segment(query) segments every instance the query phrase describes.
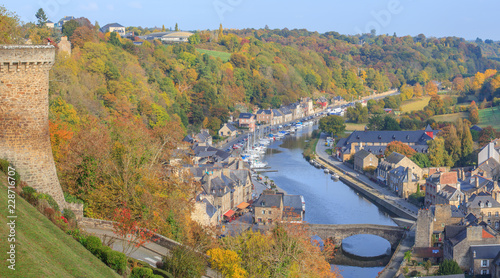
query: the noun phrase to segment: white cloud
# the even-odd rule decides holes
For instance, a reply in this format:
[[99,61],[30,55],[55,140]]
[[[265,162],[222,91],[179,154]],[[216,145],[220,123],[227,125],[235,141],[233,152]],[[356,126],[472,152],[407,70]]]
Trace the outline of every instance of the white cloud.
[[131,1],[133,2],[129,2],[128,5],[130,7],[136,9],[142,9],[142,4],[138,1]]
[[92,2],[91,2],[86,5],[79,5],[79,9],[87,11],[95,11],[99,10],[99,8],[97,4],[98,3]]

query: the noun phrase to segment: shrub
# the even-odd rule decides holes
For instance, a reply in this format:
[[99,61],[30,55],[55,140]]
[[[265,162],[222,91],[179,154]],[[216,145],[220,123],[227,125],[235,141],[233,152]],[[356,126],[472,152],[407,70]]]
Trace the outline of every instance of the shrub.
[[163,257],[164,266],[165,270],[166,270],[173,274],[174,277],[199,277],[203,275],[205,271],[206,263],[205,258],[203,255],[183,246],[178,246],[171,250],[171,257]]
[[42,194],[38,194],[37,197],[38,200],[47,200],[47,201],[52,208],[57,211],[61,211],[59,209],[59,205],[57,203],[53,198],[52,196],[47,194],[41,193]]
[[126,255],[117,251],[111,250],[107,252],[106,253],[106,264],[111,268],[118,272],[120,274],[121,274],[126,270],[127,264],[127,260]]
[[63,215],[66,219],[71,220],[77,219],[76,218],[76,217],[73,211],[69,209],[64,209],[63,211]]
[[78,229],[76,229],[72,230],[66,231],[68,232],[66,233],[70,235],[81,244],[84,246],[86,245],[87,237],[87,235],[82,232]]
[[92,254],[96,254],[97,249],[98,249],[103,246],[102,245],[101,239],[95,236],[88,236],[86,242],[85,246],[87,250],[89,250]]
[[108,246],[102,246],[96,250],[95,256],[101,260],[102,261],[106,263],[107,261],[108,253],[113,250]]
[[66,202],[71,203],[79,203],[83,204],[84,203],[83,200],[77,198],[77,197],[70,194],[66,192],[64,192],[64,197]]
[[133,268],[131,273],[130,278],[150,278],[154,275],[152,269],[144,267],[137,267]]
[[156,268],[155,269],[154,267],[153,272],[157,277],[154,278],[160,277],[169,278],[174,278],[174,276],[170,273],[162,269]]
[[36,190],[33,188],[29,186],[26,186],[22,188],[21,196],[27,201],[31,204],[35,206],[37,201],[36,194]]
[[[10,164],[7,160],[0,159],[0,171],[4,172],[7,176]],[[18,172],[16,170],[13,178],[15,179],[15,186],[17,186],[19,184],[20,180],[20,176]]]
[[49,207],[47,207],[46,209],[45,207],[43,214],[51,220],[54,219],[55,215],[55,210],[53,208]]

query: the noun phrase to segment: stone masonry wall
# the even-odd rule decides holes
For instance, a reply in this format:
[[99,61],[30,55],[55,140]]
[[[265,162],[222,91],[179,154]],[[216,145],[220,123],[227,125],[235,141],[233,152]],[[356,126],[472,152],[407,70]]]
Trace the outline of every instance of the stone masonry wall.
[[49,70],[53,65],[55,57],[55,50],[54,46],[36,45],[1,45],[0,50],[0,158],[8,160],[16,169],[27,184],[41,192],[50,194],[62,208],[66,207],[63,192],[57,176],[51,148],[48,119],[49,105],[48,95],[49,79]]

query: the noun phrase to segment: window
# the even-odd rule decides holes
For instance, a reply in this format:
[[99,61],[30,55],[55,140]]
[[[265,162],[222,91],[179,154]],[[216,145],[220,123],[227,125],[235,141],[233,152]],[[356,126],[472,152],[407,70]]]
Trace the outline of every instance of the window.
[[495,224],[495,229],[499,229],[500,225],[499,221],[496,221]]
[[262,223],[262,219],[260,218],[259,218],[256,220],[260,223]]
[[489,261],[487,260],[482,260],[481,266],[484,267],[488,267],[488,265]]
[[499,212],[497,212],[499,211],[495,212],[495,216],[498,217],[499,216]]
[[490,274],[488,272],[490,271],[487,269],[485,269],[481,271],[482,276],[483,275],[485,275]]
[[488,212],[488,217],[491,217],[491,212]]
[[264,210],[262,210],[262,214],[265,214],[267,212]]
[[271,209],[270,211],[269,209],[269,215],[273,214],[272,213]]

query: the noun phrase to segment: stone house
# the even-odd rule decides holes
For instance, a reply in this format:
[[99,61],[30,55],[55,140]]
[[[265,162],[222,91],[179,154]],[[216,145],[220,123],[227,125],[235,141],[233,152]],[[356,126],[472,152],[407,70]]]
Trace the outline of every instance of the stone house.
[[404,198],[408,198],[412,194],[418,192],[419,182],[420,178],[413,173],[413,169],[409,167],[400,166],[396,168],[389,171],[387,175],[387,183],[388,187],[396,193],[399,197]]
[[229,123],[225,123],[222,127],[218,132],[219,136],[224,137],[232,137],[237,135],[237,128],[233,126],[233,125]]
[[[455,260],[463,270],[467,270],[469,274],[479,274],[484,273],[484,270],[488,270],[488,273],[492,273],[490,267],[493,261],[500,250],[500,238],[497,233],[488,226],[474,225],[451,225],[445,227],[445,238],[443,247],[444,255],[444,259]],[[490,247],[487,246],[495,246],[498,250],[494,256],[484,254]],[[483,262],[483,260],[487,260],[487,262]],[[490,253],[491,249],[487,252]]]
[[377,168],[378,164],[378,158],[373,154],[365,150],[361,150],[354,154],[354,170],[358,171],[359,172],[363,172],[365,168],[369,167],[373,167]]
[[411,174],[415,176],[417,181],[423,177],[423,170],[417,165],[407,157],[399,153],[393,152],[387,158],[380,161],[377,170],[377,179],[384,184],[388,185],[388,175],[391,170],[402,166],[406,169],[407,168],[411,168]]
[[272,125],[278,125],[283,123],[283,116],[279,109],[273,109],[273,116]]
[[118,23],[109,23],[111,24],[106,24],[106,25],[100,28],[100,32],[104,33],[111,32],[115,32],[121,36],[125,36],[126,32],[126,28],[120,24]]
[[268,109],[266,110],[261,110],[263,109],[256,111],[256,120],[258,123],[271,124],[273,119],[273,110]]
[[484,162],[490,158],[494,159],[498,162],[500,162],[500,138],[499,138],[492,140],[492,141],[482,148],[478,154],[478,165],[480,165]]
[[254,222],[260,225],[269,225],[277,221],[282,221],[283,205],[283,201],[282,194],[263,194],[253,203],[254,211]]
[[256,122],[255,115],[250,113],[240,113],[238,121],[240,127],[248,128],[250,132],[253,132],[255,130]]
[[481,194],[471,196],[465,206],[465,213],[471,213],[477,217],[479,221],[482,221],[487,224],[492,226],[496,230],[500,230],[500,203],[495,200],[492,196],[486,193],[479,193]]
[[471,258],[471,262],[472,270],[471,274],[480,275],[491,275],[491,277],[498,277],[497,272],[499,271],[498,266],[498,261],[496,265],[494,261],[499,257],[500,250],[500,246],[496,245],[482,245],[478,246],[470,246]]
[[299,195],[283,195],[283,213],[282,220],[285,221],[296,221],[301,222],[303,221],[304,213],[301,196]]
[[241,170],[227,169],[223,169],[208,171],[204,174],[200,181],[201,182],[202,192],[198,195],[197,199],[203,202],[203,199],[207,199],[210,203],[219,212],[218,221],[222,220],[222,216],[240,204],[251,200],[252,184],[249,170]]
[[[426,186],[425,199],[424,204],[427,206],[438,204],[449,204],[441,197],[443,196],[438,196],[438,192],[439,192],[446,186],[452,187],[460,190],[460,184],[458,180],[457,172],[436,172],[429,176],[426,181]],[[458,200],[458,203],[461,203],[462,200]]]
[[281,107],[279,110],[282,115],[283,115],[283,119],[282,123],[287,123],[292,121],[293,119],[293,114],[288,107],[284,106],[286,107]]
[[417,226],[415,238],[415,247],[440,247],[443,243],[445,226],[450,225],[457,225],[463,222],[464,214],[456,206],[448,205],[434,205],[426,209],[420,209],[417,218]]
[[480,164],[479,163],[478,167],[471,172],[472,175],[477,175],[490,179],[494,181],[498,181],[500,178],[500,163],[493,157],[491,157],[486,160]]

